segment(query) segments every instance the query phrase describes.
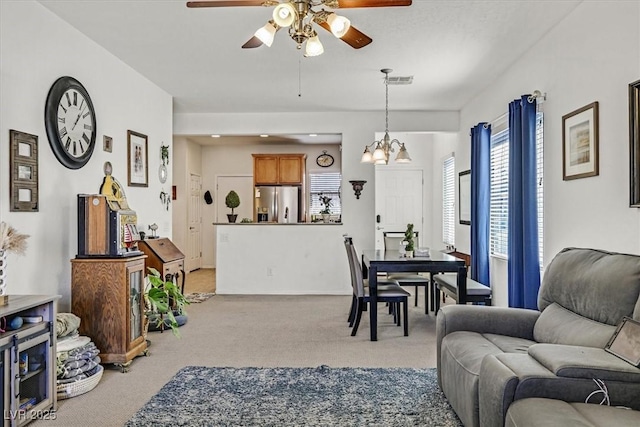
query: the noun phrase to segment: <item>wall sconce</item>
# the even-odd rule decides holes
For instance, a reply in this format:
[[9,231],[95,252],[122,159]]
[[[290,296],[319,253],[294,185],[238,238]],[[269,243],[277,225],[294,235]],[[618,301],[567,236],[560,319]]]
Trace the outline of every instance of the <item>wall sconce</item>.
[[367,181],[359,180],[350,180],[352,181],[348,181],[352,184],[355,195],[358,200],[359,198],[364,185]]

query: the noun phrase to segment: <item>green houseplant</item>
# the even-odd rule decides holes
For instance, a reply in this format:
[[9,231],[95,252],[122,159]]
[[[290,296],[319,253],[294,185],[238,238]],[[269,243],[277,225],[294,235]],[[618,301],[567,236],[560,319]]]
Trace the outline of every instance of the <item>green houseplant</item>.
[[156,327],[161,329],[165,327],[170,328],[175,336],[179,337],[178,322],[175,317],[186,314],[184,306],[189,304],[177,285],[172,281],[166,281],[156,269],[149,267],[148,284],[145,290],[145,304],[147,308],[146,313],[148,321],[153,323]]
[[227,214],[228,220],[231,223],[235,223],[237,218],[237,214],[234,214],[234,209],[240,205],[240,199],[238,195],[235,191],[231,190],[227,195],[225,199],[225,203],[227,207],[231,209],[231,214]]
[[323,222],[328,223],[330,219],[331,212],[330,208],[332,199],[322,193],[319,194],[319,199],[322,204],[323,204],[324,208],[319,212],[322,216]]
[[407,243],[405,247],[406,253],[406,257],[410,257],[409,258],[413,257],[414,247],[414,230],[413,232],[414,225],[410,223],[409,223],[405,232],[404,242],[408,242]]

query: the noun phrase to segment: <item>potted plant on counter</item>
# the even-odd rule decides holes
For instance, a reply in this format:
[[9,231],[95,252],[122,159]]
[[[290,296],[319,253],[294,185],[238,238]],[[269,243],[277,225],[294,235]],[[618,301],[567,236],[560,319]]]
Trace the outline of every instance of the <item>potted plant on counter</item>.
[[331,201],[332,200],[330,197],[326,196],[322,193],[319,194],[319,199],[321,203],[322,203],[324,207],[320,212],[322,219],[324,223],[328,223],[330,221],[331,209],[330,211]]
[[405,256],[408,258],[413,258],[414,248],[414,230],[413,232],[414,225],[410,223],[409,223],[405,232],[404,242],[408,242],[407,243],[405,247]]
[[225,203],[227,207],[231,209],[231,214],[227,214],[228,219],[229,223],[235,223],[237,218],[237,214],[234,214],[234,209],[240,205],[240,199],[238,195],[235,191],[231,190],[227,195],[225,199]]

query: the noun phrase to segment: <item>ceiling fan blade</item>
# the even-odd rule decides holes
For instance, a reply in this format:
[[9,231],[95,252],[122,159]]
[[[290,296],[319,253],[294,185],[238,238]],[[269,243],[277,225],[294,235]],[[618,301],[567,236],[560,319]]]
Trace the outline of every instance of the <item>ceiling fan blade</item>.
[[412,0],[337,0],[338,8],[353,8],[376,7],[386,7],[405,6],[409,6],[412,4]]
[[255,48],[259,47],[263,45],[263,43],[258,37],[254,36],[252,38],[245,43],[242,47],[244,49],[251,48]]
[[226,1],[222,0],[221,1],[215,0],[210,0],[208,1],[188,1],[186,5],[189,8],[214,7],[224,7],[247,6],[261,6],[268,2],[264,0],[230,0]]
[[[359,49],[366,46],[372,42],[372,39],[352,26],[351,26],[345,35],[340,39],[351,46],[356,49]],[[316,23],[329,32],[332,32],[329,25],[326,21]]]

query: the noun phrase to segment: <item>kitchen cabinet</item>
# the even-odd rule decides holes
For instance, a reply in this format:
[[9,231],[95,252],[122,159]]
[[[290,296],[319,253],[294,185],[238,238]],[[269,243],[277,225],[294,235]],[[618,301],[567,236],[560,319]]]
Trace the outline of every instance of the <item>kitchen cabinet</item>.
[[144,299],[145,263],[146,255],[115,258],[80,258],[72,259],[72,312],[82,319],[79,329],[80,334],[91,338],[99,350],[102,363],[110,363],[121,367],[125,373],[135,357],[146,352],[147,347],[144,328]]
[[306,155],[302,154],[253,154],[254,160],[254,185],[304,185]]
[[4,407],[3,427],[15,427],[24,425],[35,419],[55,419],[56,401],[55,385],[56,373],[55,343],[56,339],[55,324],[57,296],[33,295],[10,295],[8,304],[0,308],[0,318],[4,318],[9,323],[18,316],[24,322],[16,329],[3,328],[4,332],[0,333],[0,372],[2,385],[0,395]]

